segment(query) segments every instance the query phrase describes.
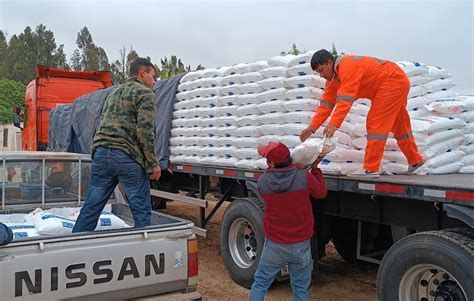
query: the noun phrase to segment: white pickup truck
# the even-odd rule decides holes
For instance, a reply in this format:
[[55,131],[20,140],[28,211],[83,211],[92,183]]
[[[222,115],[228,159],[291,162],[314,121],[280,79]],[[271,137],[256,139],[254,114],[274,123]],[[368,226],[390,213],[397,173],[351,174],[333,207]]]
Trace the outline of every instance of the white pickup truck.
[[[201,300],[200,295],[196,292],[198,268],[197,240],[193,231],[194,223],[158,212],[152,212],[152,226],[138,229],[130,227],[120,229],[58,235],[42,235],[30,237],[19,237],[9,244],[0,248],[0,300],[123,300],[155,295],[164,300]],[[1,152],[0,157],[1,209],[0,214],[27,213],[39,207],[45,210],[49,208],[78,207],[83,203],[90,172],[91,161],[89,156],[70,153],[24,152]],[[109,200],[113,214],[132,226],[133,219],[130,211],[118,187]]]

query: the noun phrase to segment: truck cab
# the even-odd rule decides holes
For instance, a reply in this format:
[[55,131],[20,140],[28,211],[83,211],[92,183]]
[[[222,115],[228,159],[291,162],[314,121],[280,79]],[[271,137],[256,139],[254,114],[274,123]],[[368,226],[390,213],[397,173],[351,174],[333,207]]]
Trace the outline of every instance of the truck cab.
[[19,115],[21,114],[23,118],[22,141],[22,149],[31,151],[42,150],[46,150],[48,139],[48,126],[49,112],[54,108],[61,105],[71,103],[78,97],[91,92],[108,87],[112,85],[112,74],[108,71],[76,71],[51,68],[44,66],[36,66],[36,78],[29,83],[26,90],[23,110],[16,110],[14,118],[16,127],[20,127],[20,120]]

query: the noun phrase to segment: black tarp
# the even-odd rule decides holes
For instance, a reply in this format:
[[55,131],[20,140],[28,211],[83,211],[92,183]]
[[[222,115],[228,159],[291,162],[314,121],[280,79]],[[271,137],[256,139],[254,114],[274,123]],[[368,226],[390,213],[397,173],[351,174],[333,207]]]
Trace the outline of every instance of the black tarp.
[[[73,103],[56,107],[49,113],[48,138],[48,151],[62,151],[89,154],[93,137],[98,127],[105,100],[118,86],[115,86],[93,92],[77,98]],[[169,139],[171,127],[174,103],[176,99],[176,94],[180,79],[186,73],[183,73],[166,80],[157,81],[153,89],[155,93],[156,109],[155,121],[156,129],[155,153],[162,169],[168,168],[169,160]]]

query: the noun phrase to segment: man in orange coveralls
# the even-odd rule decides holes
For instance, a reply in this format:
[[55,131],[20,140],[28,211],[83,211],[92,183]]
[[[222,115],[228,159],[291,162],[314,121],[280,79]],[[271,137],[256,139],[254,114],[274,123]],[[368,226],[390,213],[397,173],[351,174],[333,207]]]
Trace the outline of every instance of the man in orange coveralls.
[[398,65],[392,62],[371,57],[350,55],[340,56],[335,60],[334,56],[323,48],[314,54],[311,61],[311,68],[326,80],[324,95],[309,126],[300,133],[300,140],[303,141],[310,137],[326,120],[335,108],[331,118],[323,133],[326,137],[332,137],[343,121],[355,100],[359,98],[367,98],[371,100],[371,108],[366,119],[367,143],[365,154],[364,167],[365,171],[354,172],[351,176],[362,176],[374,178],[379,176],[379,170],[389,132],[393,132],[399,146],[410,164],[407,174],[412,174],[424,164],[425,160],[419,152],[413,137],[409,116],[406,107],[410,84],[408,77]]

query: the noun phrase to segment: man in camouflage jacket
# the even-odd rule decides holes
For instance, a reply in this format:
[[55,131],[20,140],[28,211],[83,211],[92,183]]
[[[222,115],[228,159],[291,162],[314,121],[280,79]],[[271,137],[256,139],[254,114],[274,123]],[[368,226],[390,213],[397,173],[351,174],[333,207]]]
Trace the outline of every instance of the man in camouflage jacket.
[[118,183],[123,185],[134,220],[134,227],[141,227],[149,226],[151,222],[151,207],[149,179],[158,180],[162,174],[154,152],[155,128],[154,118],[155,112],[155,98],[152,90],[155,80],[156,72],[152,63],[144,58],[138,58],[130,66],[130,78],[110,95],[106,101],[98,130],[94,137],[91,147],[92,160],[93,160],[90,180],[86,196],[86,200],[72,232],[92,231],[96,228],[100,215],[110,196]]

